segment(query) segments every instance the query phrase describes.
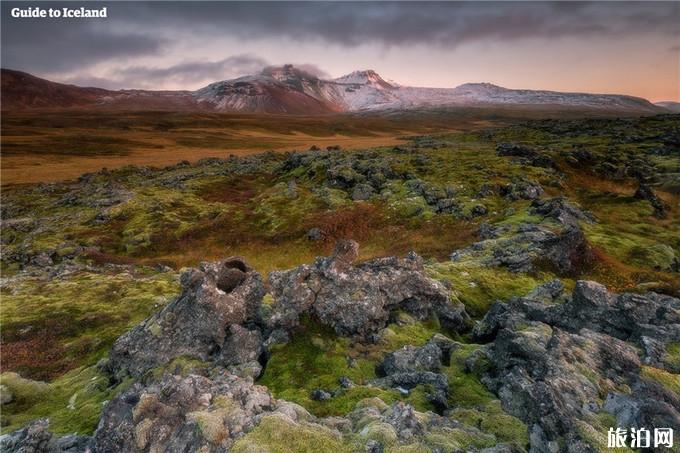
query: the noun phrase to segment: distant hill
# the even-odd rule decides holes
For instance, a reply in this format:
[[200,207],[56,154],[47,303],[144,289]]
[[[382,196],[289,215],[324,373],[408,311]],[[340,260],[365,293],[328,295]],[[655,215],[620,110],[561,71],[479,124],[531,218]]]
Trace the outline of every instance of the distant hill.
[[85,88],[52,82],[26,73],[2,69],[2,110],[20,110],[40,108],[67,108],[94,107],[133,109],[199,110],[252,113],[315,114],[346,112],[425,109],[430,108],[472,106],[492,107],[496,106],[532,108],[578,108],[586,110],[627,114],[651,114],[668,112],[666,105],[655,105],[644,99],[632,96],[509,89],[487,83],[469,83],[453,88],[430,88],[403,86],[386,80],[372,70],[356,71],[336,79],[323,79],[290,65],[270,67],[257,74],[216,82],[195,91],[108,90],[97,88]]
[[676,113],[680,113],[680,102],[670,101],[663,101],[661,102],[656,102],[655,105],[663,108],[669,111]]

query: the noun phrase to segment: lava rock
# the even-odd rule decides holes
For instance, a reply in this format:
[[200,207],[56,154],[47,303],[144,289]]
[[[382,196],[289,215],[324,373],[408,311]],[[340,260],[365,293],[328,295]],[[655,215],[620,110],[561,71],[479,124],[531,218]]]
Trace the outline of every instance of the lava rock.
[[411,253],[404,259],[393,257],[374,260],[358,265],[353,264],[358,255],[358,244],[353,241],[339,241],[333,255],[326,258],[319,258],[311,265],[304,265],[291,270],[271,273],[269,279],[274,300],[273,313],[268,322],[271,328],[283,328],[289,331],[298,326],[302,314],[310,314],[322,324],[333,328],[337,334],[375,342],[379,331],[387,325],[391,311],[402,310],[421,320],[436,314],[442,324],[454,330],[461,331],[467,329],[469,320],[462,304],[451,302],[448,292],[444,286],[426,275],[422,260],[417,254]]
[[649,185],[645,184],[640,184],[634,195],[634,198],[648,201],[651,205],[654,211],[653,214],[656,217],[661,219],[666,218],[668,206],[655,194],[653,190]]
[[331,399],[332,397],[331,393],[328,392],[322,389],[316,389],[312,391],[309,398],[315,401],[325,401]]
[[[680,300],[651,293],[645,295],[612,293],[596,282],[578,281],[570,298],[558,305],[535,300],[537,293],[549,299],[559,297],[559,285],[550,282],[542,289],[532,291],[530,297],[513,299],[493,306],[473,331],[473,340],[481,342],[493,341],[486,350],[489,365],[482,381],[498,395],[507,411],[520,418],[531,427],[532,450],[539,451],[561,443],[581,445],[587,450],[588,440],[580,437],[592,414],[604,410],[614,414],[623,426],[680,427],[680,415],[677,395],[653,381],[641,378],[642,364],[636,345],[644,346],[654,339],[654,348],[646,348],[647,353],[659,354],[658,347],[680,339],[680,317],[677,310]],[[616,389],[634,387],[629,397],[622,397]],[[609,395],[602,407],[600,395]]]
[[185,377],[166,374],[159,382],[146,386],[136,383],[105,406],[99,425],[93,437],[93,450],[102,453],[126,451],[228,451],[235,439],[252,429],[257,423],[257,416],[275,410],[275,402],[265,387],[254,385],[251,380],[224,373],[210,377],[191,374]]
[[306,235],[307,239],[313,241],[320,241],[324,239],[325,235],[323,231],[319,228],[318,227],[314,227],[309,230],[308,231]]
[[49,431],[49,420],[45,419],[39,419],[30,423],[25,427],[8,434],[0,437],[0,451],[6,452],[27,453],[84,453],[90,451],[90,444],[91,440],[88,436],[69,435],[61,437],[56,436]]
[[428,371],[437,372],[441,369],[442,363],[442,351],[435,343],[428,343],[424,346],[419,348],[408,345],[399,350],[387,354],[382,362],[379,366],[379,374],[384,375],[390,375],[401,372],[414,371]]
[[[199,268],[186,271],[181,277],[182,291],[181,295],[161,310],[119,338],[114,344],[105,369],[115,376],[127,374],[138,378],[151,369],[169,362],[176,357],[185,356],[206,360],[216,355],[225,363],[236,364],[244,353],[240,348],[228,347],[235,342],[229,339],[231,335],[243,333],[243,330],[230,326],[256,322],[259,318],[259,309],[265,291],[261,277],[240,258],[230,258],[219,262],[201,264]],[[253,336],[247,342],[249,350],[245,355],[249,360],[258,350],[252,344]]]

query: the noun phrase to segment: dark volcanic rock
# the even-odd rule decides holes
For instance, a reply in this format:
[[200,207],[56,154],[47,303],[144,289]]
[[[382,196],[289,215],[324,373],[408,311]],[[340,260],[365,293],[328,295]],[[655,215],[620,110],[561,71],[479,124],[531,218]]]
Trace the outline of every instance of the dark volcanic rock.
[[526,146],[510,143],[502,143],[497,145],[496,152],[498,156],[508,156],[520,158],[521,162],[530,165],[538,167],[544,167],[546,168],[554,166],[554,161],[548,154],[539,152]]
[[256,416],[274,409],[275,402],[265,387],[254,385],[251,380],[224,373],[211,378],[197,375],[180,376],[166,375],[158,382],[147,387],[137,383],[106,405],[93,441],[94,451],[104,453],[126,451],[227,451],[235,439],[252,429],[256,424]]
[[536,200],[532,202],[530,210],[532,214],[540,215],[546,218],[550,218],[562,225],[567,226],[577,226],[579,221],[584,221],[592,224],[595,220],[592,214],[582,210],[578,207],[567,201],[566,197],[557,197],[552,199],[542,200]]
[[84,453],[89,451],[91,438],[85,436],[69,435],[61,437],[55,436],[48,430],[50,422],[46,419],[40,419],[30,423],[25,427],[6,435],[0,437],[0,451],[8,453]]
[[317,401],[325,401],[331,399],[332,397],[331,393],[328,392],[322,389],[316,389],[312,391],[310,395],[310,399]]
[[442,351],[435,343],[429,343],[424,346],[419,348],[412,346],[405,346],[401,349],[387,354],[384,359],[379,368],[382,375],[391,375],[399,372],[412,371],[427,371],[438,372],[442,364]]
[[511,200],[517,200],[521,199],[534,200],[543,196],[544,192],[541,186],[537,183],[524,178],[515,178],[509,183],[500,187],[500,195]]
[[406,346],[396,351],[387,354],[382,362],[376,369],[377,374],[384,377],[373,380],[370,384],[383,387],[410,390],[419,385],[428,385],[433,389],[428,393],[428,397],[440,413],[448,408],[448,378],[439,372],[443,364],[449,365],[451,352],[458,347],[457,343],[441,334],[435,334],[423,347]]
[[507,225],[497,227],[486,224],[481,224],[479,233],[482,240],[465,249],[455,251],[451,256],[451,260],[458,261],[468,256],[477,257],[487,266],[503,266],[514,272],[530,272],[536,269],[537,265],[548,265],[561,275],[577,275],[589,266],[593,258],[591,249],[579,225],[578,221],[593,222],[592,215],[567,202],[563,197],[554,199],[533,201],[529,210],[530,214],[543,216],[544,220],[540,223],[524,223],[519,225],[513,233]]
[[[119,338],[114,344],[106,369],[114,374],[122,372],[139,377],[151,369],[166,363],[177,357],[187,356],[205,360],[218,355],[224,364],[237,364],[242,356],[250,360],[257,351],[253,334],[244,334],[243,329],[231,326],[256,322],[264,291],[264,287],[261,277],[240,258],[230,258],[216,263],[202,263],[198,269],[190,269],[181,276],[182,294],[162,310]],[[231,335],[251,335],[243,346],[249,348],[247,353],[230,339]]]
[[431,386],[432,390],[427,396],[440,413],[448,408],[447,396],[448,394],[448,378],[443,374],[426,371],[409,371],[407,372],[398,372],[385,377],[372,380],[370,383],[376,386],[388,388],[402,388],[410,390],[420,385],[424,385]]
[[294,269],[270,274],[271,291],[275,301],[274,312],[269,322],[273,328],[281,327],[289,331],[297,326],[301,315],[309,314],[323,324],[332,328],[340,335],[370,340],[388,323],[390,312],[398,309],[403,310],[422,320],[435,314],[445,326],[459,331],[466,328],[468,319],[462,304],[455,304],[450,300],[448,292],[442,284],[426,276],[421,258],[412,252],[404,259],[393,257],[378,259],[357,265],[353,264],[358,255],[358,244],[353,241],[340,241],[331,257],[318,259],[311,265],[303,265]]
[[667,215],[667,207],[665,203],[657,196],[649,185],[645,184],[640,184],[634,195],[634,198],[648,201],[651,205],[654,210],[654,216],[661,219],[665,218]]
[[[474,330],[474,341],[493,341],[486,351],[491,366],[483,381],[499,396],[505,409],[523,420],[530,426],[532,451],[560,451],[560,444],[579,446],[567,451],[591,451],[582,435],[597,413],[608,412],[616,416],[621,426],[668,427],[680,429],[680,415],[677,395],[659,384],[640,376],[645,358],[641,359],[637,348],[653,339],[658,347],[680,340],[680,300],[651,293],[646,295],[614,294],[595,282],[579,281],[570,299],[560,305],[550,302],[560,295],[558,285],[553,283],[525,298],[516,298],[504,303],[496,303]],[[635,389],[628,395],[621,395],[626,388]],[[537,301],[539,295],[544,301]]]

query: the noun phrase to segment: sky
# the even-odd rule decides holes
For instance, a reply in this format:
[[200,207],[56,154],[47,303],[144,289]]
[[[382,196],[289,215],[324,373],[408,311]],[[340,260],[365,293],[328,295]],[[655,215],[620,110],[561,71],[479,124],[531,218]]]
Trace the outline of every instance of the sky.
[[[209,83],[258,72],[265,66],[293,63],[323,77],[334,78],[358,69],[374,69],[386,79],[408,86],[452,87],[469,82],[488,82],[510,88],[544,89],[566,91],[629,94],[656,101],[669,100],[680,101],[680,2],[275,2],[2,2],[1,67],[21,70],[55,81],[114,89],[197,89]],[[108,17],[95,19],[11,18],[11,8],[37,7],[48,8],[108,8]]]

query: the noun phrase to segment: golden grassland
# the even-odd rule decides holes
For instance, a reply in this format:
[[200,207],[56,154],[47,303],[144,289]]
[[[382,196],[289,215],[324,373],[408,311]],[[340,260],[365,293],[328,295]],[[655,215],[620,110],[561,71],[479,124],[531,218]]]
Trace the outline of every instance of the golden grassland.
[[[81,174],[107,168],[112,169],[127,165],[162,167],[185,160],[193,162],[210,157],[226,158],[230,155],[243,156],[269,150],[279,151],[304,150],[312,147],[341,146],[344,150],[403,144],[407,135],[453,130],[454,125],[441,121],[432,123],[402,119],[350,116],[298,116],[155,112],[114,112],[52,111],[14,114],[4,114],[2,120],[2,185],[47,182],[77,178]],[[455,127],[471,127],[482,122],[459,120]]]

